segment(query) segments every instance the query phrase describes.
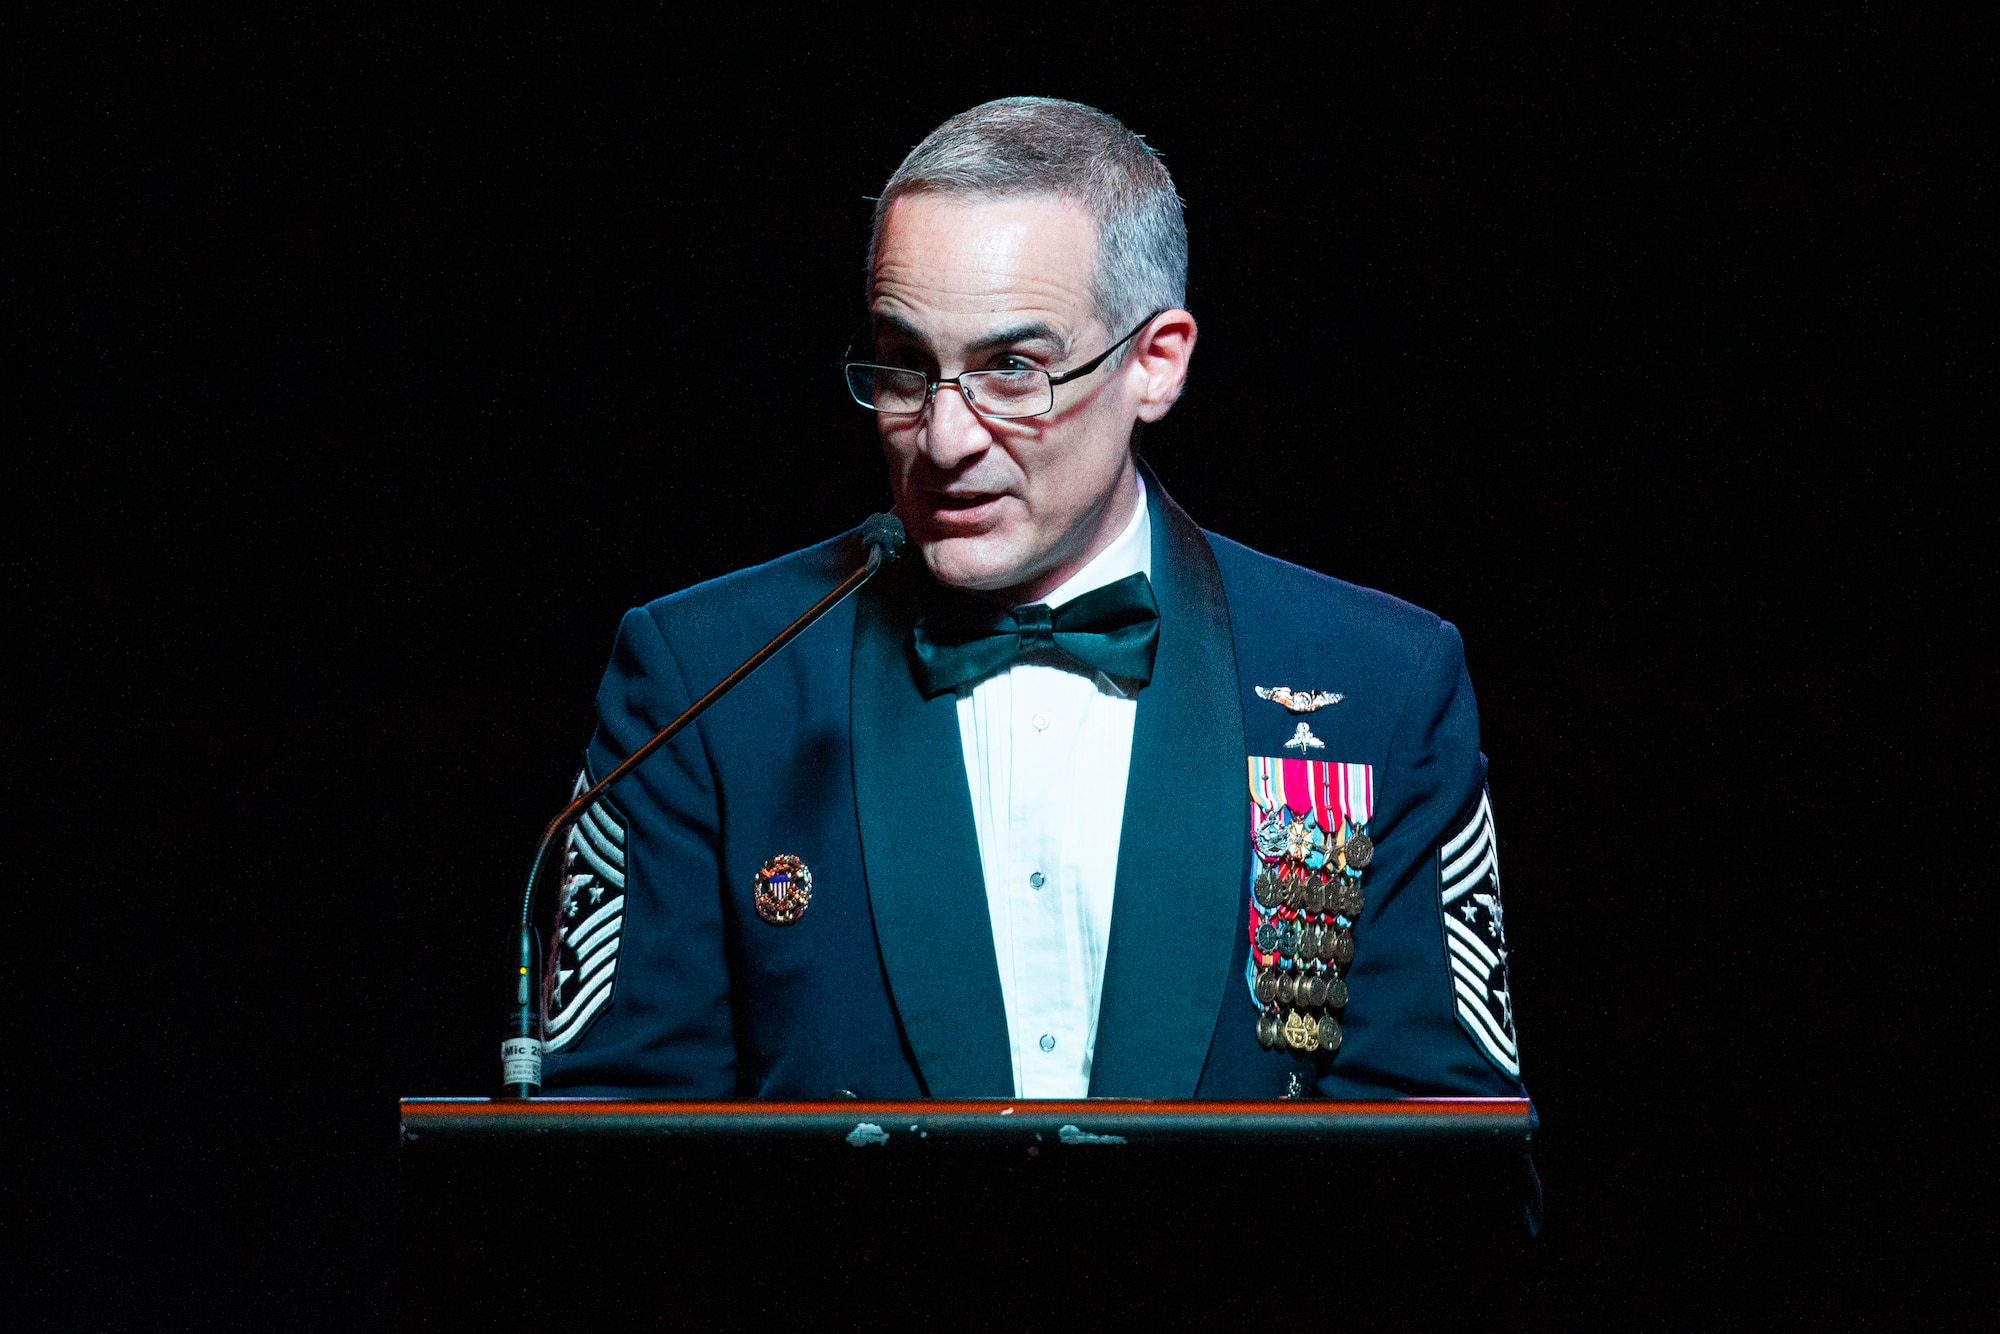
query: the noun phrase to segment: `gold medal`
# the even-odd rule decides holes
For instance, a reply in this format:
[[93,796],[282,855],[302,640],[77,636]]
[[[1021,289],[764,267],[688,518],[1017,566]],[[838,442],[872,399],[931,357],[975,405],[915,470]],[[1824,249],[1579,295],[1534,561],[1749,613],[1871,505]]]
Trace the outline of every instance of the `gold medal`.
[[1283,1036],[1285,1043],[1295,1051],[1310,1050],[1319,1046],[1319,1035],[1316,1027],[1295,1009],[1290,1011],[1283,1025]]

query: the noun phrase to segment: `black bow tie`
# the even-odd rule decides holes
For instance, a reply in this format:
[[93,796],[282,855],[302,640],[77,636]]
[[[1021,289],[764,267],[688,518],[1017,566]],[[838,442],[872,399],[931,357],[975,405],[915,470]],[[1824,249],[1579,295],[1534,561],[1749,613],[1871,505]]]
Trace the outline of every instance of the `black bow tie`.
[[1158,638],[1158,610],[1147,575],[1136,573],[1082,595],[1054,609],[1043,603],[1008,609],[967,594],[946,591],[933,598],[913,629],[919,682],[927,698],[978,680],[1027,657],[1052,658],[1113,678],[1144,684],[1150,681]]

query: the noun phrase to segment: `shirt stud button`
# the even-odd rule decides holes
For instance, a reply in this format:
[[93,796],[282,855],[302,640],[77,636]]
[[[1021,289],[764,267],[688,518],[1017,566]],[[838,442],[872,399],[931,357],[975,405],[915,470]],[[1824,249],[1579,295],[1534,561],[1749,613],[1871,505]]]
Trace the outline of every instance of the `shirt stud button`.
[[1038,890],[1046,884],[1046,877],[1041,871],[1035,871],[1030,875],[1029,880],[1032,887]]
[[1056,1040],[1052,1035],[1044,1034],[1039,1040],[1039,1047],[1045,1053],[1053,1051],[1056,1045]]
[[1035,730],[1040,731],[1045,730],[1049,724],[1049,718],[1044,714],[1037,713],[1032,717],[1031,722]]

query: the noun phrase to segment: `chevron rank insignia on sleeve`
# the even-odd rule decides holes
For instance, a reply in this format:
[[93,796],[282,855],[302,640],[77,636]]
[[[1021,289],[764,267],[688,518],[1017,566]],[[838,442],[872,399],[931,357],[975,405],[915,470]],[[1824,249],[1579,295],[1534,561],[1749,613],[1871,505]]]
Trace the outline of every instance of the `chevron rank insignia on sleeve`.
[[[607,797],[599,797],[572,823],[565,847],[561,887],[549,949],[549,964],[544,987],[547,1051],[558,1052],[576,1041],[611,1000],[624,907],[627,823]],[[572,800],[592,783],[587,769],[579,774],[572,792]]]
[[1518,1078],[1520,1071],[1508,971],[1495,828],[1489,794],[1483,788],[1475,805],[1451,826],[1438,851],[1444,943],[1451,972],[1454,1006],[1460,1024],[1489,1061],[1510,1077]]

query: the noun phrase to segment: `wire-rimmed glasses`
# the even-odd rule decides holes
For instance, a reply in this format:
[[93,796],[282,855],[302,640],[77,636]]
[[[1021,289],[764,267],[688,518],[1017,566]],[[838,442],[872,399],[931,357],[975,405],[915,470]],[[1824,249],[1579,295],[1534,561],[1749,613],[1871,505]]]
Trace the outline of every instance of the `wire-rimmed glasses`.
[[966,371],[950,378],[937,378],[924,371],[860,361],[845,361],[841,367],[851,396],[860,405],[884,415],[915,415],[925,410],[941,386],[956,387],[972,411],[984,417],[1002,419],[1042,416],[1054,407],[1054,388],[1092,373],[1163,311],[1155,311],[1090,361],[1059,375],[1035,368]]

